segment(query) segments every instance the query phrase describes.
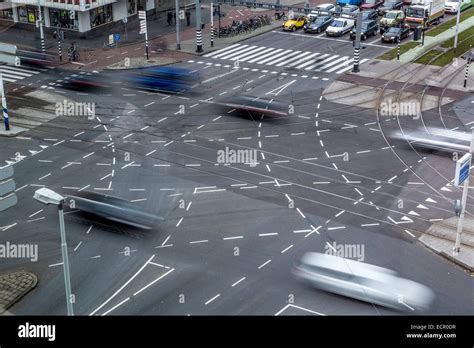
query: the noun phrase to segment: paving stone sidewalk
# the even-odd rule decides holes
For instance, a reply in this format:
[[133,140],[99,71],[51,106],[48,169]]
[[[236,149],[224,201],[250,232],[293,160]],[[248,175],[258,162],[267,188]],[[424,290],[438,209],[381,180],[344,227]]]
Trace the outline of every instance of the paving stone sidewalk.
[[23,271],[19,271],[21,272],[12,273],[0,276],[0,314],[4,314],[13,304],[17,302],[37,285],[37,278],[34,274]]

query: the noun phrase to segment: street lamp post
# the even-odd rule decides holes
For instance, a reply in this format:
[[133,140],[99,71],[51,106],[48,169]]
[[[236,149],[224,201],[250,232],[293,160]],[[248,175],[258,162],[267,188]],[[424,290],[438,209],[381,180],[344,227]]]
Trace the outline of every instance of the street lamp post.
[[65,200],[65,198],[57,193],[47,188],[42,188],[35,191],[34,198],[42,203],[47,204],[53,204],[58,206],[59,219],[60,227],[61,243],[61,247],[63,263],[63,269],[65,285],[67,308],[67,312],[69,316],[74,316],[73,309],[72,298],[68,256],[66,235],[65,232],[63,205]]
[[457,48],[458,40],[459,26],[460,18],[461,6],[462,4],[460,0],[458,3],[458,6],[456,20],[455,34],[454,41],[454,46],[453,46],[456,51]]

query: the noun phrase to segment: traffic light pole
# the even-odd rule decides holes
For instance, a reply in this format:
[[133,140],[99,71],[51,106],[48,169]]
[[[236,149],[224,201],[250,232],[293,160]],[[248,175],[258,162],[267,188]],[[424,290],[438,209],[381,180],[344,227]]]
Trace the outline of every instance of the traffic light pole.
[[359,68],[359,63],[361,44],[362,19],[362,12],[357,13],[356,32],[356,36],[354,44],[354,53],[353,64],[353,68],[352,72],[357,73],[360,71]]
[[2,106],[3,116],[5,128],[6,131],[9,131],[10,129],[9,125],[9,121],[7,105],[6,98],[4,90],[3,81],[3,77],[1,71],[0,73],[0,91]]
[[176,22],[176,38],[177,50],[181,50],[180,41],[180,25],[179,6],[179,0],[175,0],[175,4]]
[[196,46],[197,44],[196,52],[199,53],[203,52],[202,45],[202,26],[200,0],[196,0]]
[[43,21],[40,2],[39,0],[37,1],[38,5],[38,19],[40,31],[41,49],[43,54],[46,54],[45,41],[43,27]]

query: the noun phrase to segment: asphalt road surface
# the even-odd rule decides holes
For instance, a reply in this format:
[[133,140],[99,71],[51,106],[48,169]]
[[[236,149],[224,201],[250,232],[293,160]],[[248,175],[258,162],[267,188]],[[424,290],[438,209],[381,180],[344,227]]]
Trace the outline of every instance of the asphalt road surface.
[[[65,98],[95,104],[96,117],[90,120],[83,116],[61,116],[14,139],[0,138],[1,162],[14,163],[18,205],[0,213],[2,239],[17,243],[38,243],[40,256],[36,263],[18,259],[2,260],[2,273],[26,268],[39,276],[38,287],[10,310],[14,314],[62,314],[66,313],[57,210],[52,206],[44,206],[33,199],[34,190],[44,186],[63,192],[94,191],[124,198],[145,210],[165,217],[165,221],[147,232],[89,216],[68,208],[65,219],[76,315],[166,314],[173,315],[227,314],[274,315],[395,315],[403,313],[317,290],[298,282],[291,274],[292,265],[307,251],[326,252],[328,243],[364,245],[364,261],[397,271],[401,276],[429,286],[437,296],[429,314],[470,314],[472,279],[467,273],[424,248],[416,239],[435,221],[453,216],[451,201],[460,193],[445,180],[452,177],[454,162],[448,157],[395,147],[382,134],[399,126],[396,117],[379,118],[374,110],[327,101],[321,94],[332,81],[350,68],[353,47],[348,37],[328,40],[323,36],[275,31],[244,41],[232,47],[175,65],[198,72],[200,81],[191,94],[176,95],[133,90],[120,83],[123,72],[93,72],[112,86],[106,91],[93,92],[67,90],[61,87],[74,72],[56,71],[32,73],[20,82],[14,103],[32,103],[21,94],[26,90],[44,91],[61,102]],[[281,102],[295,110],[286,117],[252,117],[215,105],[239,93]],[[231,149],[257,150],[257,165],[218,163],[218,150]],[[374,39],[367,42],[361,58],[367,64],[386,49]],[[448,105],[441,108],[445,128],[464,127]],[[435,125],[439,117],[436,110],[423,113],[425,124]],[[415,127],[411,120],[402,120],[401,127]],[[232,56],[232,48],[248,49],[239,53]]]

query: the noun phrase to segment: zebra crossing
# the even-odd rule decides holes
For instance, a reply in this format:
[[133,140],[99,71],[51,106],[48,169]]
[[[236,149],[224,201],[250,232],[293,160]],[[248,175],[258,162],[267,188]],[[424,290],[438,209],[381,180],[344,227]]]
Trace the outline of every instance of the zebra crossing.
[[8,65],[0,65],[0,72],[2,75],[3,81],[8,82],[15,82],[38,74],[42,71],[37,69],[31,68],[19,67]]
[[[234,44],[225,48],[205,54],[204,57],[215,59],[228,60],[233,61],[235,65],[242,63],[249,63],[265,65],[277,67],[285,67],[310,71],[341,74],[352,69],[353,61],[353,57],[346,56],[342,56],[335,54],[327,54],[316,52],[305,51],[277,48],[240,44]],[[370,59],[363,59],[358,64],[362,64]]]

